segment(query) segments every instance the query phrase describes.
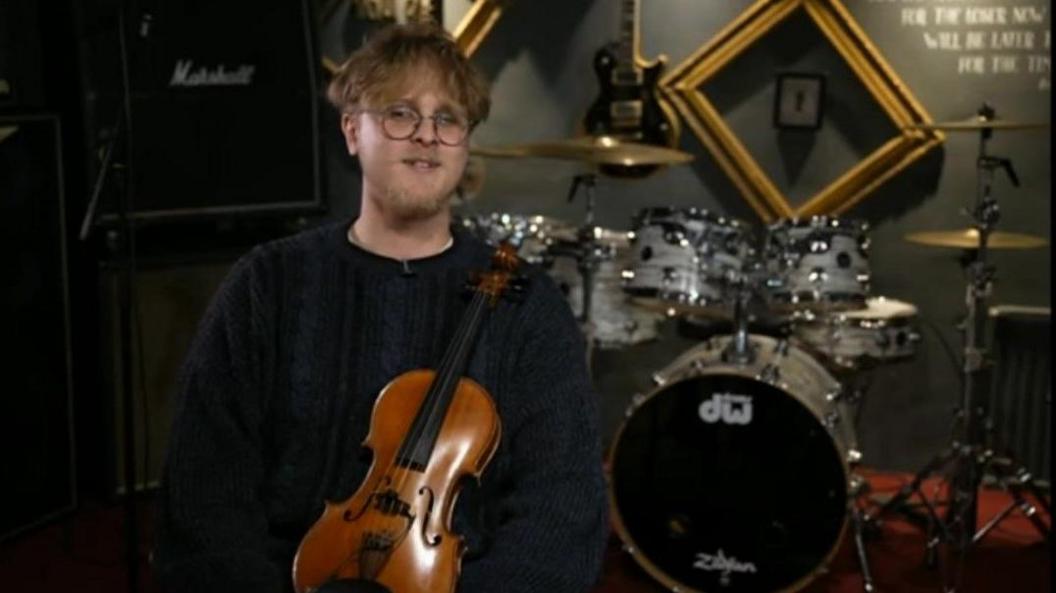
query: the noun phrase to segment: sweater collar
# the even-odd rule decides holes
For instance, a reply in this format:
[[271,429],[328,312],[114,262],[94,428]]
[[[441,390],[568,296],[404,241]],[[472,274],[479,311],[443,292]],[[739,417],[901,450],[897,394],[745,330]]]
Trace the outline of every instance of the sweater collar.
[[332,240],[336,243],[335,248],[341,255],[359,264],[377,271],[412,276],[420,272],[435,272],[455,267],[462,268],[477,265],[487,265],[488,255],[487,247],[470,235],[463,226],[454,222],[451,227],[452,241],[447,248],[436,254],[421,258],[402,260],[377,254],[349,241],[348,230],[355,219],[353,218],[335,226],[332,230]]

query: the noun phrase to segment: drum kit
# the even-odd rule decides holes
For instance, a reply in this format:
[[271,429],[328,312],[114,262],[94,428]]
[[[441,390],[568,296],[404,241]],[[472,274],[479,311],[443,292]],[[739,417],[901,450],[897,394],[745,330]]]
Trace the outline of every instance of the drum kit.
[[[488,242],[511,241],[525,260],[542,266],[564,291],[593,348],[619,349],[659,338],[658,324],[666,318],[729,324],[729,333],[713,333],[652,375],[652,391],[634,396],[609,450],[609,491],[614,527],[625,548],[649,575],[673,591],[781,591],[798,589],[824,573],[846,534],[853,533],[866,592],[875,589],[864,545],[865,533],[888,512],[903,511],[912,489],[907,489],[871,515],[860,502],[869,489],[855,471],[861,459],[855,428],[864,377],[882,365],[913,358],[920,338],[914,304],[871,293],[868,224],[832,216],[780,220],[758,231],[746,223],[697,208],[650,207],[639,210],[629,231],[606,229],[593,225],[594,176],[590,174],[576,177],[569,198],[582,188],[587,190],[587,213],[581,226],[542,216],[502,213],[463,217],[463,224]],[[601,138],[472,151],[483,156],[564,158],[593,164],[666,165],[689,161],[690,155],[674,150]],[[986,307],[979,304],[993,270],[983,263],[987,249],[1019,249],[1046,245],[1044,238],[993,231],[997,208],[986,189],[979,223],[969,230],[911,234],[906,240],[926,245],[974,250],[977,255],[969,293],[970,317]],[[928,473],[955,459],[962,462],[951,481],[967,491],[980,482],[963,449],[980,441],[966,432],[964,438],[914,479],[913,490]],[[962,422],[977,430],[971,401],[964,401]],[[966,355],[983,351],[980,335],[967,337]],[[985,122],[971,129],[956,121],[949,129],[985,130]],[[937,524],[948,525],[954,520],[935,517]]]

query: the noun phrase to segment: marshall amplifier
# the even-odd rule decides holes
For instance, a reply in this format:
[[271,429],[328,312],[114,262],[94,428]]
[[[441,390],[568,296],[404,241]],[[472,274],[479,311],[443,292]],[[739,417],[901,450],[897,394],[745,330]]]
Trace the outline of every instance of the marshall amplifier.
[[[212,218],[246,214],[307,214],[322,211],[323,204],[318,111],[322,106],[313,23],[307,0],[277,0],[272,2],[189,0],[128,3],[111,0],[107,2],[75,3],[75,20],[79,35],[83,78],[88,167],[91,177],[98,175],[102,156],[109,141],[117,141],[114,163],[132,162],[132,217],[138,219]],[[108,175],[109,183],[97,210],[102,221],[114,220],[121,195],[114,175]],[[127,64],[130,95],[130,156],[121,154],[126,126],[118,124],[122,117],[122,67]],[[124,62],[121,49],[122,29],[126,47]],[[136,7],[122,13],[120,7],[129,4]]]

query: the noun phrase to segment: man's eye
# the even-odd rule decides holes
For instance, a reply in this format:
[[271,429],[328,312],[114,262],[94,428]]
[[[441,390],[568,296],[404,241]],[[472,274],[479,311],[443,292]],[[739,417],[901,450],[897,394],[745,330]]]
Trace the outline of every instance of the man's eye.
[[417,114],[412,110],[405,108],[391,108],[386,112],[387,117],[397,121],[413,121],[417,119]]
[[440,113],[442,114],[437,114],[436,119],[437,124],[441,126],[446,126],[459,127],[463,125],[462,119],[450,114]]

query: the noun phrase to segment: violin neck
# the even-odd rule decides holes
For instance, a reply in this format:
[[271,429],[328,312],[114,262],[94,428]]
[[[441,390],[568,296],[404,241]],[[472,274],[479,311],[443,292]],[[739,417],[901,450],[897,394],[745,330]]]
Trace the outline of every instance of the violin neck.
[[484,317],[488,310],[489,296],[480,292],[475,292],[469,308],[459,324],[455,337],[447,350],[430,387],[400,448],[397,458],[399,464],[410,469],[423,470],[427,465],[449,405],[468,364],[468,360]]

